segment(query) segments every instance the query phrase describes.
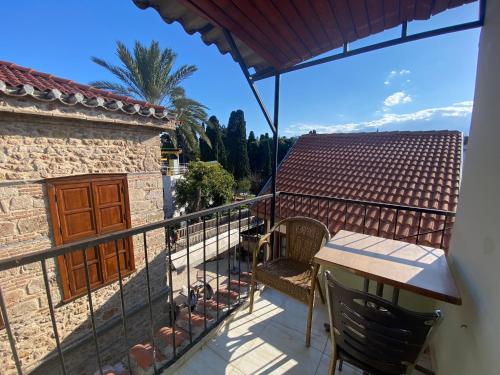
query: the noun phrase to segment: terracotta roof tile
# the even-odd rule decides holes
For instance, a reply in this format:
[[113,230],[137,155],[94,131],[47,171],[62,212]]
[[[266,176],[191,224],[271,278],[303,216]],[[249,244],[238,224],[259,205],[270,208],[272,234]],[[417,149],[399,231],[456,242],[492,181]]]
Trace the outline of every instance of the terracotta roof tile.
[[161,119],[165,118],[170,119],[175,118],[170,114],[168,114],[165,107],[156,105],[129,97],[115,94],[111,92],[62,78],[4,61],[0,61],[0,92],[10,96],[24,96],[29,95],[37,99],[44,101],[49,101],[58,100],[66,104],[72,105],[80,103],[88,107],[101,107],[110,110],[115,111],[119,109],[128,114],[136,114],[144,116],[149,116]]
[[[451,211],[455,211],[457,207],[460,181],[462,154],[462,134],[457,131],[427,131],[423,132],[392,132],[341,134],[314,134],[301,136],[280,166],[277,177],[277,191],[334,197]],[[280,200],[277,213],[284,217],[300,215],[315,216],[326,223],[328,217],[329,230],[334,234],[343,227],[345,221],[348,230],[363,231],[364,208],[360,206],[349,205],[346,220],[344,212],[345,204],[312,199],[312,203],[305,197],[300,204],[298,196],[293,203],[293,197],[284,195]],[[364,231],[392,238],[394,231],[395,210],[372,208],[368,210]],[[419,224],[418,213],[405,211],[398,213],[398,225],[396,237],[416,234]],[[424,214],[422,218],[420,234],[432,228],[439,229],[444,225],[444,216]],[[419,243],[437,246],[441,245],[441,233],[419,236]],[[255,207],[261,214],[266,210],[269,214],[271,206],[262,204]],[[376,227],[380,216],[381,230]],[[447,248],[448,234],[443,243]],[[295,203],[295,210],[290,206]]]

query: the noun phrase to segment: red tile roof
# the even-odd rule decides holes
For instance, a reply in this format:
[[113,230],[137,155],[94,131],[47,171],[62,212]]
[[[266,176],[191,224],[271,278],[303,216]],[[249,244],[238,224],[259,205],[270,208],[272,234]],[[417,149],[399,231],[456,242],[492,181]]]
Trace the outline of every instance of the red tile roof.
[[29,95],[39,100],[48,101],[58,100],[66,104],[72,105],[80,103],[88,107],[100,107],[113,111],[120,110],[128,114],[137,114],[145,116],[152,116],[158,118],[173,117],[167,114],[165,107],[134,99],[130,97],[115,94],[111,92],[62,78],[4,61],[0,61],[0,91],[10,96],[24,96]]
[[[425,132],[388,132],[370,133],[307,135],[300,137],[278,169],[277,191],[369,201],[440,210],[455,211],[457,207],[460,182],[463,136],[459,131],[429,131]],[[346,204],[317,199],[312,200],[295,198],[295,212],[292,206],[292,196],[283,196],[276,212],[283,217],[303,215],[316,217],[327,223],[332,234],[343,228],[345,219],[348,230],[369,232],[393,238],[396,210],[383,210],[373,207],[367,209],[367,221],[364,217],[364,207],[357,205],[348,205],[348,215],[344,214]],[[396,238],[416,234],[420,219],[417,213],[399,211]],[[441,228],[444,223],[444,216],[424,214],[420,223],[420,233]],[[441,244],[441,233],[427,236],[419,236],[419,243],[437,246]],[[381,230],[377,228],[379,216],[381,220]],[[445,238],[445,247],[449,238]]]

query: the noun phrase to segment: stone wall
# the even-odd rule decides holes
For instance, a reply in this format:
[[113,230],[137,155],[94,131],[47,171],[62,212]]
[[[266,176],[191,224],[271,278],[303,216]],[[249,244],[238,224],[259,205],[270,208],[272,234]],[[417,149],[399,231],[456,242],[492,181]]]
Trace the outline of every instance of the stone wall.
[[[71,119],[46,118],[3,113],[0,117],[0,226],[0,258],[46,249],[54,245],[44,178],[91,173],[127,173],[129,191],[132,227],[163,220],[162,178],[159,169],[159,130],[137,126],[131,127]],[[57,373],[58,363],[50,360],[46,366],[40,364],[57,356],[40,262],[0,272],[0,281],[21,362],[25,373]],[[48,259],[47,265],[50,288],[59,333],[64,351],[67,368],[71,374],[93,373],[97,368],[93,343],[88,340],[92,335],[87,296],[80,297],[68,303],[62,304],[58,267],[55,259]],[[92,299],[98,330],[112,327],[99,335],[99,343],[105,361],[121,360],[126,352],[125,342],[117,347],[116,342],[121,340],[121,310],[119,286],[116,282],[92,292]],[[139,311],[140,321],[145,322],[146,313],[140,313],[147,302],[145,262],[142,234],[133,238],[136,271],[124,279],[124,300],[127,311]],[[165,241],[163,229],[147,233],[147,239],[152,295],[157,296],[166,292]],[[16,373],[5,329],[0,330],[0,365],[5,374]],[[155,319],[163,321],[166,298],[159,297],[155,306]],[[141,325],[134,324],[131,331],[132,339],[143,341],[147,334]],[[84,357],[86,352],[92,359]]]

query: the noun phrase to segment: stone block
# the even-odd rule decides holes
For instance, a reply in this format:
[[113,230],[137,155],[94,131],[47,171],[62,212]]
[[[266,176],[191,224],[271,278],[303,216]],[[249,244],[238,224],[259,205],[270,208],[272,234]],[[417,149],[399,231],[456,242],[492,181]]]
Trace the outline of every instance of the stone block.
[[31,196],[27,195],[22,195],[11,198],[10,203],[10,210],[26,210],[32,208],[33,208],[33,200]]

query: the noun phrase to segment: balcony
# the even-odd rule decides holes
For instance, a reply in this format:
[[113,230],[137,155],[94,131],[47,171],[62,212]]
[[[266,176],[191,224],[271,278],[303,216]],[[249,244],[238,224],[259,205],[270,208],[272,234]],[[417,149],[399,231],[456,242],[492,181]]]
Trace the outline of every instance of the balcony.
[[[285,373],[323,373],[328,363],[329,346],[323,323],[327,322],[324,304],[316,303],[312,347],[306,350],[303,339],[306,306],[268,289],[263,292],[251,316],[244,309],[250,281],[250,258],[248,250],[253,246],[245,234],[263,232],[272,212],[279,218],[307,216],[321,220],[333,234],[343,229],[421,244],[430,244],[447,247],[454,212],[282,192],[277,194],[274,208],[271,194],[74,243],[16,257],[0,260],[0,271],[19,277],[36,274],[38,279],[27,297],[17,298],[16,285],[10,285],[0,300],[0,305],[5,329],[3,333],[2,366],[8,374],[125,374],[127,368],[131,374],[157,374],[180,367],[187,372],[213,365],[214,373]],[[131,275],[123,276],[118,262],[118,276],[112,283],[97,288],[91,284],[90,260],[84,250],[103,244],[113,244],[118,258],[118,240],[132,238],[136,255],[135,270]],[[61,302],[56,257],[78,253],[84,258],[86,294],[73,300]],[[400,303],[416,309],[428,310],[434,306],[433,302],[408,293],[402,293]],[[363,279],[338,271],[339,278],[350,285],[362,287]],[[276,241],[277,247],[270,255],[279,257],[282,239],[279,235]],[[29,331],[37,323],[38,339],[24,333]],[[185,226],[177,240],[174,232],[181,223]],[[346,364],[343,371],[357,372]],[[34,350],[33,345],[38,341],[42,343]],[[192,355],[202,345],[205,349]]]

